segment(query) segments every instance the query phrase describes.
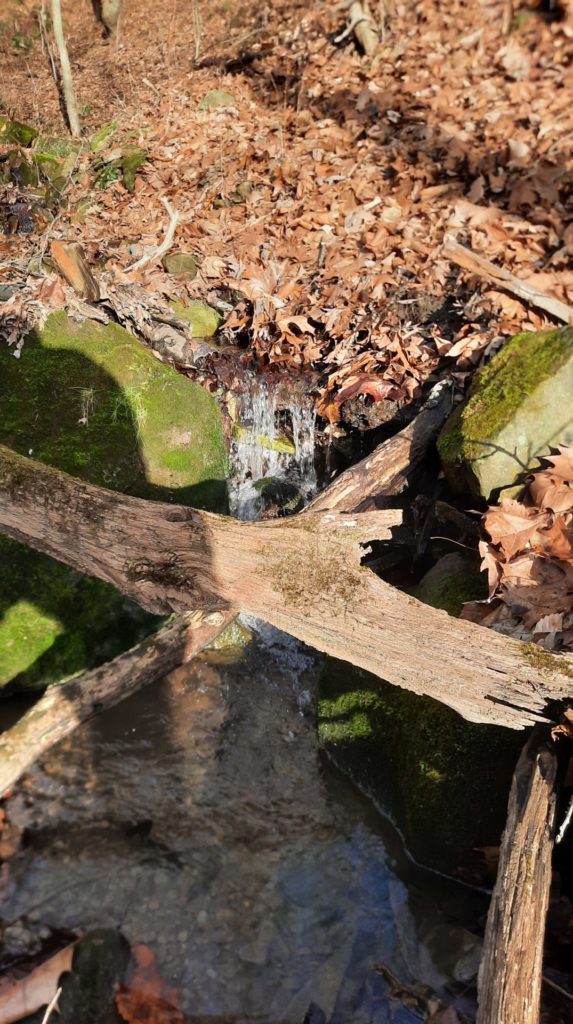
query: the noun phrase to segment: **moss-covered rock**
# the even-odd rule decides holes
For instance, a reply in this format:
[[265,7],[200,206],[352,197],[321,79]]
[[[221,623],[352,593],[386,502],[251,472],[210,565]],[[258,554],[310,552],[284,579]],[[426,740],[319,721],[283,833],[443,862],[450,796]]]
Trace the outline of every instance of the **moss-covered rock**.
[[194,300],[188,303],[174,301],[171,305],[176,316],[190,324],[194,338],[212,337],[216,332],[222,320],[216,310],[201,300]]
[[0,144],[10,143],[28,147],[37,135],[37,131],[33,127],[0,116]]
[[[420,697],[389,684],[368,673],[343,662],[327,659],[321,676],[318,719],[320,741],[330,756],[396,820],[413,855],[421,862],[449,872],[471,864],[475,847],[497,844],[504,824],[511,774],[524,738],[505,729],[468,723],[449,708],[429,698]],[[433,569],[420,585],[416,595],[437,607],[458,612],[463,601],[483,596],[483,580],[465,564],[452,562],[437,572]]]
[[456,490],[465,490],[488,499],[496,492],[513,484],[555,445],[573,443],[573,420],[571,416],[571,396],[573,392],[573,327],[516,335],[475,378],[467,399],[449,418],[440,435],[438,447],[448,481]]
[[[62,313],[52,315],[41,335],[28,338],[18,360],[7,347],[0,348],[0,443],[90,482],[143,497],[221,511],[227,511],[227,454],[220,412],[214,399],[200,387],[163,365],[118,325],[75,324]],[[105,583],[81,577],[67,567],[4,538],[0,543],[0,687],[38,687],[109,659],[143,636],[157,621]]]

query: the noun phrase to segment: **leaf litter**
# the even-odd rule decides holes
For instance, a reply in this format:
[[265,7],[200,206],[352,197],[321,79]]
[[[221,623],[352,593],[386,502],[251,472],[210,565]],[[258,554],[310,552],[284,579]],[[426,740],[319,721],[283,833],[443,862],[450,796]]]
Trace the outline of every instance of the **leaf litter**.
[[490,506],[483,518],[483,526],[490,539],[480,543],[483,570],[488,572],[489,598],[487,602],[473,602],[465,605],[461,617],[491,627],[504,634],[535,643],[550,651],[573,651],[573,447],[561,446],[555,454],[544,459],[544,466],[529,478],[523,501],[507,498],[501,500],[499,506]]
[[[479,287],[470,274],[454,269],[440,251],[446,233],[563,301],[573,300],[571,188],[573,113],[568,97],[573,79],[573,31],[567,19],[548,18],[541,7],[519,7],[508,38],[502,34],[502,0],[395,3],[377,54],[366,60],[353,45],[336,46],[344,14],[330,3],[283,0],[267,10],[248,0],[238,12],[226,3],[199,6],[200,26],[183,9],[140,0],[124,23],[118,47],[104,41],[88,7],[64,2],[64,16],[86,142],[61,188],[57,214],[28,233],[5,234],[1,281],[26,280],[30,300],[50,298],[50,289],[27,274],[30,259],[53,240],[78,243],[109,290],[140,288],[156,303],[200,298],[225,315],[220,341],[263,370],[315,373],[318,412],[334,429],[352,398],[372,405],[391,397],[397,410],[416,401],[438,377],[452,373],[461,386],[481,359],[511,333],[546,326],[544,317],[501,291]],[[2,100],[19,118],[64,135],[56,90],[41,45],[33,44],[25,59],[14,49],[11,16],[33,41],[37,30],[34,0],[9,0],[0,43],[7,76]],[[180,215],[173,247],[195,255],[199,272],[189,281],[165,273],[158,260],[139,272],[126,268],[160,245],[166,231],[164,200]],[[30,189],[9,178],[4,208],[36,202]],[[129,182],[113,170],[131,148],[145,155]]]

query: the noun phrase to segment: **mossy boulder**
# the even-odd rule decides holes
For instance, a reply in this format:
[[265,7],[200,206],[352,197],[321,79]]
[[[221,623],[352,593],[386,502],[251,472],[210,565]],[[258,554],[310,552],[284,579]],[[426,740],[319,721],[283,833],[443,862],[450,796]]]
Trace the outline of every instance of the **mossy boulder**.
[[[475,869],[475,848],[497,844],[503,828],[512,771],[524,738],[501,728],[470,724],[449,708],[429,698],[414,695],[349,664],[327,658],[322,672],[319,687],[318,724],[320,741],[330,757],[366,791],[397,822],[407,846],[417,860],[445,872]],[[478,572],[464,560],[454,562],[446,555],[450,563],[430,571],[419,586],[415,595],[436,607],[459,612],[463,601],[483,596],[483,582]]]
[[192,334],[194,338],[212,337],[216,332],[222,321],[222,317],[208,304],[200,300],[194,300],[187,303],[175,301],[170,304],[177,317],[187,322],[192,327]]
[[573,326],[559,329],[520,334],[511,339],[475,377],[466,401],[454,411],[444,426],[438,441],[438,448],[448,481],[455,490],[469,492],[488,500],[503,488],[513,485],[556,444],[573,444],[573,418],[570,413],[573,390]]
[[[27,339],[17,360],[8,347],[0,347],[0,442],[17,451],[96,484],[149,499],[168,501],[219,511],[227,511],[227,453],[220,411],[214,399],[203,389],[162,364],[118,325],[76,324],[61,312],[51,316],[43,332]],[[109,659],[150,631],[157,621],[105,583],[87,578],[4,537],[0,541],[0,687],[16,688],[39,687]]]

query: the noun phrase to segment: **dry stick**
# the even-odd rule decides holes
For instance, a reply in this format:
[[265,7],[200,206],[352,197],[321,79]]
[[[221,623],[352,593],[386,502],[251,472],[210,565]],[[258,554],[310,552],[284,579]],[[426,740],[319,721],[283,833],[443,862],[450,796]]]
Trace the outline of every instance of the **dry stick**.
[[80,137],[80,126],[69,58],[64,35],[61,10],[61,0],[51,0],[51,11],[53,27],[61,66],[62,84],[64,99],[70,130],[73,137]]
[[549,900],[556,803],[555,784],[557,769],[556,753],[547,746],[547,730],[537,726],[523,749],[514,774],[509,800],[507,822],[502,840],[497,878],[488,916],[478,983],[478,1024],[538,1024],[542,977],[542,967],[545,921]]
[[173,210],[168,201],[165,197],[161,197],[160,201],[164,206],[170,218],[169,224],[162,244],[150,253],[126,268],[125,273],[141,269],[151,263],[161,258],[169,249],[173,241],[174,234],[180,218],[178,211]]
[[46,1011],[42,1020],[42,1024],[48,1024],[51,1018],[54,1011],[57,1007],[58,1001],[62,991],[61,987],[59,987],[56,992],[53,998],[50,1002],[46,1009]]
[[554,318],[567,324],[573,323],[573,308],[531,286],[506,270],[497,266],[454,240],[451,236],[447,236],[443,246],[443,254],[460,267],[485,279],[527,303],[544,311]]
[[98,713],[115,705],[155,679],[194,657],[217,636],[234,618],[233,611],[218,611],[206,614],[199,612],[183,614],[171,620],[154,635],[102,666],[52,686],[15,726],[0,737],[0,796],[4,795],[30,766],[51,747]]

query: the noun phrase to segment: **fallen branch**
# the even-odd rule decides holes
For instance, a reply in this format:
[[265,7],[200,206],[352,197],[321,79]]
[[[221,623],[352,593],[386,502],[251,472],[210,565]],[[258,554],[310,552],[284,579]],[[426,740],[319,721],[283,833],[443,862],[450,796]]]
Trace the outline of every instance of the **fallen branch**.
[[0,797],[13,786],[21,775],[46,751],[96,714],[115,705],[155,679],[194,657],[218,635],[233,618],[233,612],[216,612],[204,614],[197,612],[178,616],[155,634],[103,666],[76,676],[63,683],[51,686],[40,699],[15,726],[0,737]]
[[176,228],[179,222],[180,215],[178,211],[173,210],[168,201],[164,196],[160,200],[165,208],[170,218],[163,243],[151,252],[146,255],[142,256],[139,260],[125,268],[126,273],[133,271],[139,270],[151,263],[161,259],[164,254],[168,251],[172,244]]
[[553,655],[429,607],[384,582],[360,564],[371,540],[392,540],[392,530],[402,522],[399,510],[365,512],[356,516],[335,512],[307,512],[282,520],[248,523],[181,506],[146,501],[96,487],[0,447],[0,531],[84,572],[110,582],[150,610],[161,613],[199,608],[224,612],[241,609],[340,659],[347,660],[401,687],[442,701],[470,720],[520,729],[542,718],[549,701],[568,699],[573,689],[573,658]]
[[322,493],[309,504],[306,510],[319,511],[335,508],[339,511],[361,512],[377,507],[382,507],[385,500],[400,493],[407,487],[410,477],[426,454],[429,447],[452,408],[452,386],[447,382],[442,382],[433,388],[427,401],[415,419],[396,435],[378,446],[373,453],[345,471]]
[[498,267],[487,259],[478,255],[456,241],[451,236],[447,236],[443,246],[443,254],[461,268],[479,276],[498,286],[526,303],[544,311],[554,318],[567,324],[573,323],[573,308],[557,299],[547,295],[531,286],[503,268]]
[[542,977],[543,948],[546,916],[549,901],[556,801],[555,786],[557,763],[555,751],[547,746],[547,731],[538,727],[533,732],[522,752],[514,774],[509,800],[507,822],[502,841],[498,873],[488,916],[482,961],[479,974],[477,1024],[538,1024]]
[[[221,622],[221,613],[215,612],[210,619],[197,613],[178,617],[151,638],[99,669],[81,674],[63,684],[52,686],[27,715],[11,730],[0,737],[0,797],[43,754],[83,722],[124,699],[207,646],[234,617],[234,612],[226,613]],[[382,444],[373,455],[339,477],[320,497],[327,508],[354,511],[353,502],[361,503],[365,496],[363,481],[370,473],[378,501],[383,493],[394,494],[406,487],[408,474],[422,457],[449,410],[451,389],[444,384],[436,386],[416,419],[396,437]],[[195,624],[191,634],[190,622]]]
[[51,14],[54,33],[60,62],[63,96],[70,129],[72,136],[76,138],[80,136],[80,127],[77,109],[77,105],[68,53],[64,35],[60,0],[51,0]]

